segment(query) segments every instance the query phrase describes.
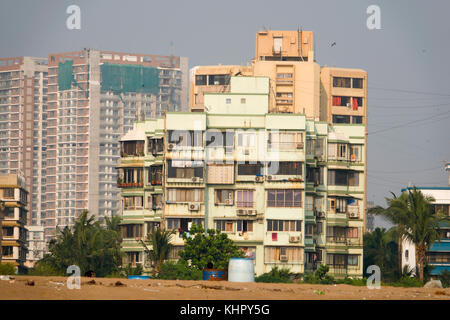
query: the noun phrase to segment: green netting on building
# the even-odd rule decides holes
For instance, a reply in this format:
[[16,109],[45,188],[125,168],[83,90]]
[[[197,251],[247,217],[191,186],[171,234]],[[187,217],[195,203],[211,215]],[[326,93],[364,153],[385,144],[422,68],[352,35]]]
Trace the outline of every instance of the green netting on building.
[[108,91],[112,91],[120,94],[126,92],[149,93],[156,95],[158,94],[159,86],[159,82],[158,69],[154,67],[135,65],[128,65],[104,63],[100,66],[101,72],[101,90]]
[[59,90],[67,90],[71,89],[72,83],[74,79],[72,71],[73,61],[74,60],[67,60],[63,63],[59,62],[58,69],[58,84]]

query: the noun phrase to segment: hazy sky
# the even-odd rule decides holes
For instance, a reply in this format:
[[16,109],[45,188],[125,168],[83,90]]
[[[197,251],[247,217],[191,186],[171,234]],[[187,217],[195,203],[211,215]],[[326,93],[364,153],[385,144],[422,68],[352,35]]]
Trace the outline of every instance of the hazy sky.
[[[368,95],[368,200],[385,206],[384,198],[391,191],[397,193],[409,183],[421,186],[447,186],[447,175],[444,170],[444,162],[450,160],[450,42],[449,1],[367,1],[363,0],[347,1],[254,0],[164,1],[98,1],[2,1],[0,5],[0,57],[21,56],[46,56],[52,52],[75,51],[86,47],[107,50],[168,55],[171,41],[174,45],[174,54],[189,57],[189,66],[218,64],[247,64],[254,56],[256,32],[264,27],[279,30],[301,28],[314,31],[317,62],[322,65],[358,68],[368,71]],[[66,25],[66,9],[71,3],[81,7],[81,30],[67,30]],[[366,28],[367,8],[372,3],[381,8],[381,30],[370,30]]]

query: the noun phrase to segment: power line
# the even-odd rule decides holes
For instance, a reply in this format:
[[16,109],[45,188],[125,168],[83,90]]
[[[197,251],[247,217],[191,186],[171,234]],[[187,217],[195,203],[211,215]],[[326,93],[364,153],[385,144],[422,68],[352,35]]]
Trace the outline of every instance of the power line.
[[[368,135],[372,135],[378,133],[390,130],[395,129],[406,126],[422,121],[422,122],[428,120],[441,116],[448,114],[450,114],[450,111],[434,115],[426,118],[420,119],[415,120],[411,121],[395,126],[368,133]],[[438,121],[440,121],[448,118],[449,117],[445,117],[437,120]]]
[[369,169],[366,171],[370,172],[381,173],[391,174],[404,173],[409,173],[426,171],[430,171],[438,169],[442,169],[443,167],[444,166],[441,166],[437,167],[422,169],[410,170],[394,171],[388,171],[370,170]]
[[430,95],[450,97],[450,94],[446,94],[429,92],[419,91],[413,90],[397,89],[389,88],[373,87],[369,86],[368,88],[370,89],[387,91],[400,92],[418,94]]

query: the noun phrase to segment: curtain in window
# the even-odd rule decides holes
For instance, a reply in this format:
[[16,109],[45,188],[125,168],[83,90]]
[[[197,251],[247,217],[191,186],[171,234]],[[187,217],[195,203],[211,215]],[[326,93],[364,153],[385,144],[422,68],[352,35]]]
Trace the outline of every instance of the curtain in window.
[[353,97],[352,109],[353,111],[357,111],[358,109],[358,99],[355,97]]
[[337,96],[333,96],[333,106],[341,106],[341,97]]

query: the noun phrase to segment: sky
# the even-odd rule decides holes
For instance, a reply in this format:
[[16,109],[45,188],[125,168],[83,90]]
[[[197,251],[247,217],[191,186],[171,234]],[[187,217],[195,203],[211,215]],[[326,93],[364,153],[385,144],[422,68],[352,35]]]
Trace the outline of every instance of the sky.
[[[450,75],[450,24],[448,20],[450,2],[445,0],[421,1],[343,0],[339,1],[263,0],[239,0],[145,1],[141,0],[49,1],[2,0],[0,4],[0,57],[25,56],[38,56],[47,57],[48,53],[80,50],[84,48],[141,53],[168,55],[173,42],[173,54],[189,57],[189,66],[223,64],[248,64],[254,56],[256,32],[264,28],[278,30],[310,30],[314,32],[316,61],[321,65],[365,69],[368,73],[368,184],[367,200],[385,206],[385,197],[389,197],[391,191],[397,194],[407,185],[428,186],[448,186],[448,177],[443,165],[450,160],[450,87],[448,79]],[[79,5],[81,12],[81,30],[69,30],[66,26],[67,15],[66,10],[69,5]],[[381,29],[369,30],[366,24],[369,15],[366,11],[371,4],[380,6]]]

